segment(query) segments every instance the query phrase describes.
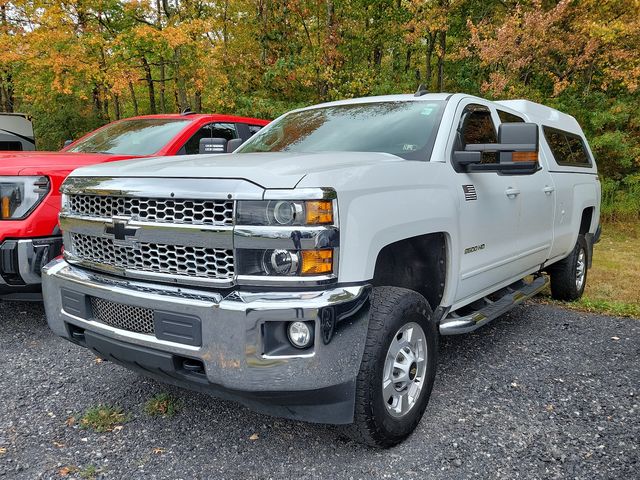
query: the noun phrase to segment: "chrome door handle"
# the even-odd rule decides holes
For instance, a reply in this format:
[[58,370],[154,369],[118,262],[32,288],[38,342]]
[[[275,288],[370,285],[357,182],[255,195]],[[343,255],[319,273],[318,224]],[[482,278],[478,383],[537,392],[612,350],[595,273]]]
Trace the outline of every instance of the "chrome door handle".
[[547,195],[551,195],[550,194],[555,191],[555,187],[553,186],[546,186],[543,188],[543,192]]
[[520,190],[516,188],[508,187],[505,191],[506,196],[510,198],[514,198],[518,195],[520,194]]

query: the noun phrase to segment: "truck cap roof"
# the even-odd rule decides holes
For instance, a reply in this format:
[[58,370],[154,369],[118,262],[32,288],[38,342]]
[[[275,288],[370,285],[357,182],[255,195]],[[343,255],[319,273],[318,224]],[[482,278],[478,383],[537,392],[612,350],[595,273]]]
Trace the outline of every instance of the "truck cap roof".
[[[503,100],[492,102],[497,106],[501,106],[511,110],[515,113],[519,113],[525,115],[528,121],[557,128],[563,130],[580,135],[584,134],[575,118],[550,107],[523,99]],[[447,93],[428,93],[420,96],[412,94],[397,94],[354,98],[323,103],[294,110],[299,111],[342,105],[384,102],[443,101],[450,99],[455,94]],[[481,100],[488,101],[472,95],[458,94],[454,97],[463,98],[477,98]]]
[[522,99],[508,100],[495,101],[494,103],[511,109],[522,114],[526,115],[529,121],[553,127],[573,133],[581,135],[582,131],[578,123],[574,117],[547,106],[534,102]]

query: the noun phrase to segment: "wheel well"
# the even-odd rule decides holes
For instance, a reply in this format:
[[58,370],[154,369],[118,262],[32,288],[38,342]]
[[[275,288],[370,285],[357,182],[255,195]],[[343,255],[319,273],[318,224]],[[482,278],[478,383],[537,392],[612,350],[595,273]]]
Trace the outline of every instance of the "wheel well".
[[425,297],[433,310],[439,305],[444,291],[446,274],[446,239],[444,233],[432,233],[398,241],[384,247],[380,252],[377,259],[373,281],[374,286],[393,286],[405,288],[416,291]]
[[594,207],[589,207],[583,210],[579,233],[581,234],[585,234],[589,232],[591,225],[594,209]]

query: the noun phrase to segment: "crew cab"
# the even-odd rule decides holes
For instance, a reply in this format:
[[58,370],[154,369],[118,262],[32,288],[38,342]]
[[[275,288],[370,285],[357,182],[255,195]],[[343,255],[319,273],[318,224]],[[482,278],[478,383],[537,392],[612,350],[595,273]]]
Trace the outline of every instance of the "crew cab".
[[190,114],[185,115],[170,114],[134,117],[111,123],[68,145],[61,152],[17,152],[0,154],[0,299],[40,299],[41,267],[60,254],[62,242],[58,221],[60,206],[60,185],[69,173],[76,168],[92,164],[156,155],[168,156],[196,154],[202,152],[222,152],[212,139],[219,138],[238,144],[249,138],[269,122],[257,119],[224,115]]
[[44,275],[45,305],[50,328],[58,335],[105,358],[157,379],[233,399],[268,414],[314,422],[344,424],[357,440],[384,448],[402,441],[414,430],[426,409],[436,373],[439,336],[471,332],[541,291],[550,282],[553,297],[572,301],[582,295],[599,230],[600,188],[595,162],[581,128],[573,117],[525,100],[494,102],[463,94],[430,94],[420,91],[413,95],[398,95],[347,100],[295,110],[275,120],[232,154],[185,159],[155,158],[78,169],[65,182],[61,220],[65,247],[64,256],[47,265]]

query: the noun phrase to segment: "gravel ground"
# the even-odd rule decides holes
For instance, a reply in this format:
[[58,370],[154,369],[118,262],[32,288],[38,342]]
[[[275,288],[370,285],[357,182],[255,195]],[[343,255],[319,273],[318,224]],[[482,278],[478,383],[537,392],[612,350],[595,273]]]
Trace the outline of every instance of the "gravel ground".
[[[640,383],[640,321],[579,313],[533,302],[518,308],[475,333],[442,341],[440,366],[430,405],[415,434],[401,445],[388,451],[370,450],[343,438],[336,428],[270,418],[230,403],[156,383],[109,363],[96,363],[91,353],[53,336],[47,328],[41,305],[0,302],[0,478],[57,478],[69,471],[65,478],[90,478],[93,471],[100,478],[218,478],[231,479],[268,478],[384,478],[405,479],[442,478],[580,478],[639,479],[640,425],[638,391]],[[117,404],[130,414],[130,421],[118,432],[99,434],[67,424],[70,417],[79,418],[89,408],[100,403]],[[144,411],[144,402],[159,392],[168,392],[182,399],[181,411],[172,418],[150,417]]]

